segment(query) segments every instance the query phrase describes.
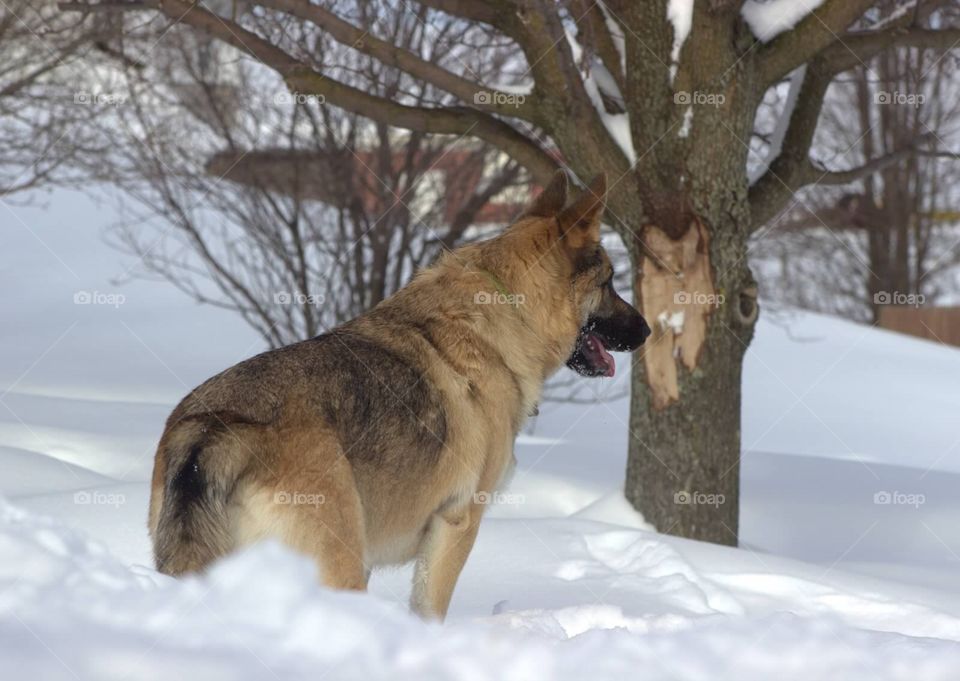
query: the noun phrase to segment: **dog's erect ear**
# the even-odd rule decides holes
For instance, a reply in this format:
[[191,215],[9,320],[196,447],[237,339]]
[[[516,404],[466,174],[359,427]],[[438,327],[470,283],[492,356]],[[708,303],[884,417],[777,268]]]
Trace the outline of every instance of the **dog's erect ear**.
[[606,189],[606,173],[600,173],[591,182],[574,203],[562,211],[557,217],[561,234],[572,248],[579,248],[590,243],[600,242],[600,218],[605,207]]
[[567,200],[568,186],[568,179],[566,171],[559,168],[555,173],[550,183],[523,212],[521,217],[554,217],[562,210]]

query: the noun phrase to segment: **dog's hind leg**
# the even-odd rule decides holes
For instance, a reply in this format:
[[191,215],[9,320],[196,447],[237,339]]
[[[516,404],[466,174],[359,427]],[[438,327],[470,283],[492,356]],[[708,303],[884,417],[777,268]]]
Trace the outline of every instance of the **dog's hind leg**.
[[321,581],[330,588],[362,590],[366,588],[368,572],[364,565],[365,536],[362,506],[350,464],[342,454],[339,445],[330,434],[281,438],[284,456],[278,457],[280,468],[267,484],[256,483],[257,489],[248,494],[239,521],[242,525],[240,532],[246,543],[269,536],[275,537],[297,551],[314,559],[318,566]]
[[484,506],[473,500],[461,508],[438,512],[432,516],[418,551],[411,597],[411,609],[423,618],[444,619],[457,581],[476,538]]
[[514,462],[511,435],[506,444],[505,449],[490,457],[479,477],[475,493],[470,498],[439,510],[431,517],[418,549],[411,600],[411,609],[422,617],[444,620],[457,581],[475,542],[483,514],[495,491],[511,473]]

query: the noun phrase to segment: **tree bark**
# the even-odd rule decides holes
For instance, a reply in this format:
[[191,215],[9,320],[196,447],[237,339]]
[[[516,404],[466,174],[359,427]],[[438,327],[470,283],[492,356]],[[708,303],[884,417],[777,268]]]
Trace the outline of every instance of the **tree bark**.
[[[738,533],[741,381],[743,360],[757,316],[756,285],[748,268],[746,247],[751,223],[746,158],[757,102],[764,89],[750,51],[754,44],[735,18],[725,22],[703,5],[695,4],[693,24],[697,39],[685,41],[674,81],[659,98],[667,104],[658,108],[645,104],[654,86],[632,70],[627,73],[627,99],[635,148],[644,154],[638,164],[642,213],[622,216],[634,229],[627,241],[636,269],[633,296],[654,333],[632,359],[630,430],[625,496],[660,532],[736,546]],[[646,2],[625,7],[635,29],[656,20],[642,15]],[[645,58],[628,52],[628,62]],[[670,34],[661,49],[670,51]]]
[[[756,289],[745,260],[747,221],[745,213],[736,223],[730,218],[715,217],[712,233],[740,235],[734,238],[712,238],[709,249],[709,263],[714,276],[715,295],[724,299],[711,313],[695,368],[690,371],[679,361],[677,372],[678,399],[663,407],[658,406],[651,386],[643,349],[633,357],[630,415],[630,434],[625,497],[661,532],[722,544],[737,545],[738,534],[740,441],[741,427],[741,378],[743,362],[757,316]],[[635,299],[644,298],[644,273],[637,273],[634,290]],[[635,257],[640,257],[643,246],[639,239],[635,245]],[[660,326],[659,319],[650,319],[651,325]],[[667,334],[659,342],[669,342]]]

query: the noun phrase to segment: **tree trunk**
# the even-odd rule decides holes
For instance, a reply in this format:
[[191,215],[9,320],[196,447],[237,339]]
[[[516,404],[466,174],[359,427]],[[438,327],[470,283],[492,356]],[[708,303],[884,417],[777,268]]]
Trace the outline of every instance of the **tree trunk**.
[[[633,358],[628,462],[625,489],[626,498],[661,532],[722,544],[737,545],[738,532],[742,362],[757,318],[756,287],[746,263],[747,209],[743,201],[732,210],[714,211],[713,220],[704,215],[679,239],[664,241],[662,231],[648,225],[634,244],[635,262],[639,264],[634,293],[655,333]],[[697,239],[698,228],[701,265],[708,277],[697,276],[697,264],[672,261],[666,253],[682,250],[682,242]],[[660,252],[658,258],[650,259],[650,251]],[[673,284],[664,290],[664,280]],[[682,311],[682,322],[675,316]]]

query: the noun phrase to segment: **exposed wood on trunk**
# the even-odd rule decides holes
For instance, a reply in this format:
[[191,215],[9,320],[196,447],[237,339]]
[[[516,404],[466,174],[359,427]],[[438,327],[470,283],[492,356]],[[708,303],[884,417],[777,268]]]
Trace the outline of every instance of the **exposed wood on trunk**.
[[650,322],[653,333],[643,357],[654,409],[663,409],[680,398],[678,379],[679,362],[689,371],[695,370],[706,335],[707,319],[721,300],[715,293],[709,257],[709,233],[701,220],[695,220],[680,239],[674,241],[656,225],[644,227],[644,242],[646,250],[639,273],[642,296],[641,309]]

